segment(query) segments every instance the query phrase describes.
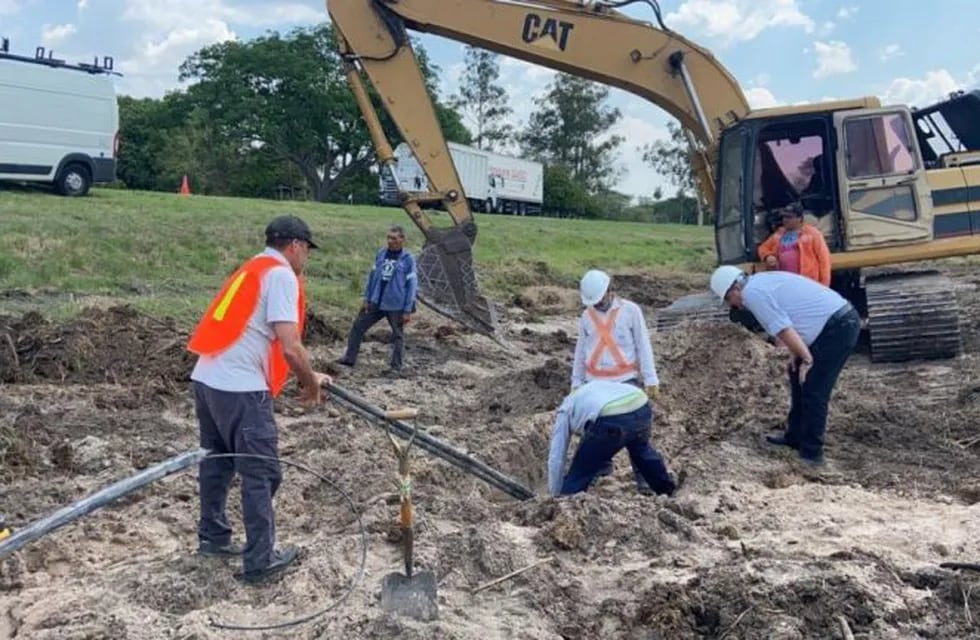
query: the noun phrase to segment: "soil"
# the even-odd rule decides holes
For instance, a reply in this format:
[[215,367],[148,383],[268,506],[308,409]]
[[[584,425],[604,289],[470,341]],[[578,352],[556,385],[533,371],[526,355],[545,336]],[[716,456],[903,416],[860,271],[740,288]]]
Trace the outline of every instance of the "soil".
[[[684,487],[671,499],[637,494],[627,458],[617,455],[615,472],[584,494],[557,499],[546,497],[546,462],[553,410],[567,392],[578,310],[576,292],[550,283],[530,286],[503,311],[504,345],[466,332],[424,310],[407,329],[407,372],[400,378],[385,377],[389,344],[381,323],[368,335],[356,368],[335,367],[350,320],[323,312],[308,315],[315,365],[336,374],[338,383],[382,408],[417,407],[426,430],[537,492],[532,500],[520,501],[418,448],[412,451],[415,568],[438,577],[439,620],[422,622],[382,612],[379,596],[384,575],[403,571],[396,460],[383,431],[333,401],[312,410],[299,407],[291,387],[276,404],[281,456],[316,472],[287,465],[276,502],[278,539],[305,549],[300,562],[265,586],[245,586],[234,578],[239,564],[196,557],[197,468],[163,478],[0,559],[0,638],[212,639],[246,633],[214,625],[275,625],[331,608],[307,623],[248,634],[255,638],[582,639],[833,639],[847,637],[871,639],[980,637],[980,573],[942,568],[944,562],[980,562],[980,358],[974,309],[980,308],[976,277],[964,268],[952,270],[964,308],[966,353],[956,360],[880,365],[854,354],[837,385],[829,416],[826,469],[810,470],[762,439],[783,420],[787,407],[783,353],[736,325],[691,325],[653,337],[663,396],[656,403],[653,440],[674,473],[686,471]],[[0,319],[0,508],[14,531],[98,489],[197,446],[197,429],[187,379],[193,360],[184,350],[187,328],[122,307],[87,311],[68,324],[56,325],[35,312]],[[655,306],[702,286],[704,274],[648,277],[626,274],[616,279],[618,291],[642,305],[652,330]],[[242,539],[237,481],[229,499],[229,519]],[[476,591],[480,585],[537,562],[541,564],[494,586]]]

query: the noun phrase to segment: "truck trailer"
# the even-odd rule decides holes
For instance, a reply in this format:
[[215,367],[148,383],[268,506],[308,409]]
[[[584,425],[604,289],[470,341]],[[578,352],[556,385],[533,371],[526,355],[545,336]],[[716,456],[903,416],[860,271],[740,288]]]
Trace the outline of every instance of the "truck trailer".
[[[519,215],[540,214],[543,198],[543,167],[540,163],[479,149],[449,141],[448,146],[464,192],[472,210],[490,213],[507,213]],[[396,205],[400,203],[398,192],[425,192],[430,189],[425,173],[409,145],[403,142],[394,149],[395,159],[394,180],[383,172],[379,175],[381,201],[385,204]]]

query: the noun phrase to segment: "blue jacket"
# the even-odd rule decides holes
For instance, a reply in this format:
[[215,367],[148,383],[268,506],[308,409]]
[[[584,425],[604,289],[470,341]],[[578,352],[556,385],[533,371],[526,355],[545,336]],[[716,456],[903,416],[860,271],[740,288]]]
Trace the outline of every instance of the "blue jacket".
[[364,299],[371,304],[373,309],[378,309],[382,311],[399,311],[407,313],[414,313],[418,288],[418,283],[415,258],[408,250],[403,248],[399,259],[389,280],[385,286],[382,296],[382,274],[387,247],[380,250],[376,255],[375,263],[368,276],[364,292]]

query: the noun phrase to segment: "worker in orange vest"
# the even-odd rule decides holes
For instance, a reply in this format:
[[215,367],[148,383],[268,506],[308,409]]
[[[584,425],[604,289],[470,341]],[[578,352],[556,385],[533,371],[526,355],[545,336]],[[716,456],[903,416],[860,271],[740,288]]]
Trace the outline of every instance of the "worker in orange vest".
[[[651,401],[658,395],[659,383],[650,338],[641,308],[632,301],[617,296],[611,285],[611,278],[604,271],[592,269],[585,273],[580,283],[580,296],[585,309],[579,319],[578,335],[574,354],[571,383],[572,391],[593,380],[628,383],[644,390]],[[652,493],[642,474],[634,467],[634,475],[638,490],[643,493]],[[611,460],[598,474],[606,476],[613,472]]]
[[[308,224],[294,216],[281,216],[270,222],[266,229],[266,249],[247,261],[227,279],[190,336],[187,349],[199,356],[191,375],[200,435],[200,445],[215,454],[236,453],[278,458],[278,436],[272,400],[279,395],[292,371],[301,385],[300,402],[309,407],[323,402],[322,386],[333,382],[328,375],[314,371],[302,339],[305,317],[305,294],[302,272],[315,244]],[[243,571],[235,576],[247,582],[256,582],[292,563],[300,555],[297,548],[276,549],[273,499],[282,478],[276,459],[227,458],[204,458],[199,472],[200,516],[198,532],[199,554],[210,556],[241,556]],[[225,508],[229,487],[236,469],[242,477],[241,494],[246,543],[243,549],[232,543]]]
[[815,226],[805,222],[804,211],[798,204],[789,204],[782,211],[782,226],[759,245],[758,254],[769,270],[787,271],[801,275],[828,287],[831,283],[831,260],[830,251],[822,232]]

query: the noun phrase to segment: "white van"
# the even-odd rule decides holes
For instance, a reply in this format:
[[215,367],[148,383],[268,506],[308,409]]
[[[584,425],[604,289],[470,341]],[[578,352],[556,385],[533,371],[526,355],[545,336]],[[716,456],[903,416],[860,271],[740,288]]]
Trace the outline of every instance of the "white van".
[[38,47],[33,58],[9,53],[9,42],[5,38],[0,49],[0,180],[52,184],[57,192],[69,196],[85,196],[92,184],[115,181],[119,136],[119,120],[111,58],[104,58],[103,63],[71,65],[44,55],[44,48]]

